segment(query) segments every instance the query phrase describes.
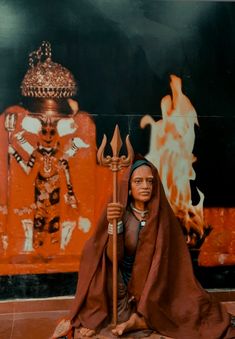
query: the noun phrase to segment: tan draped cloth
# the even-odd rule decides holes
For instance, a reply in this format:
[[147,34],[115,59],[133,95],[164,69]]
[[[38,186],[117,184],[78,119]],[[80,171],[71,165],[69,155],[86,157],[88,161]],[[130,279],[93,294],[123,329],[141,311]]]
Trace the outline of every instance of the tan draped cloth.
[[[167,200],[156,168],[151,165],[154,178],[152,198],[148,205],[149,217],[146,224],[140,233],[131,278],[127,287],[128,297],[133,297],[135,301],[137,312],[144,317],[149,328],[163,335],[179,339],[204,339],[235,338],[235,330],[230,325],[230,316],[222,304],[212,300],[210,295],[204,290],[194,276],[190,255],[180,226]],[[71,323],[75,327],[83,326],[97,331],[106,326],[110,320],[111,311],[107,285],[109,281],[109,263],[106,252],[108,241],[106,213],[106,209],[99,219],[94,235],[86,243],[82,255],[77,290],[70,314]],[[120,195],[119,200],[125,207],[128,203],[128,194],[129,172],[127,170],[120,185]]]

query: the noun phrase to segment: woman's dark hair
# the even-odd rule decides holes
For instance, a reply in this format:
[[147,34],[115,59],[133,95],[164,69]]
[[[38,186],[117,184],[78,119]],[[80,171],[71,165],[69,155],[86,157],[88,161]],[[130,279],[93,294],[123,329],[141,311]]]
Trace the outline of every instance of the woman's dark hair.
[[134,171],[134,170],[143,165],[147,165],[147,166],[151,167],[150,163],[145,159],[139,159],[141,160],[136,160],[132,165],[130,172],[130,176],[129,179],[131,178],[132,174]]

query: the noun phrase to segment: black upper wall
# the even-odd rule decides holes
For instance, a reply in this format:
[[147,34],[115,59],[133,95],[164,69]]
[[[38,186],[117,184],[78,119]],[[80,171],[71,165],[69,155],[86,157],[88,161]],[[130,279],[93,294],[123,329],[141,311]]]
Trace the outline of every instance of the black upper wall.
[[176,74],[182,78],[184,92],[191,100],[198,114],[200,126],[196,131],[196,140],[194,152],[198,159],[195,165],[197,180],[196,184],[206,196],[205,206],[235,206],[235,200],[233,192],[235,164],[235,118],[233,101],[235,85],[235,3],[231,2],[131,0],[122,1],[118,0],[107,1],[99,0],[29,0],[0,0],[0,111],[7,106],[20,102],[20,83],[28,67],[28,54],[39,47],[43,39],[50,41],[53,49],[53,60],[62,64],[73,72],[79,84],[78,100],[81,108],[94,115],[97,126],[97,141],[100,142],[103,133],[112,133],[115,123],[119,123],[123,134],[130,132],[135,151],[145,154],[148,150],[149,130],[139,130],[139,120],[141,115],[150,114],[160,119],[160,101],[163,96],[170,93],[169,82],[169,74]]

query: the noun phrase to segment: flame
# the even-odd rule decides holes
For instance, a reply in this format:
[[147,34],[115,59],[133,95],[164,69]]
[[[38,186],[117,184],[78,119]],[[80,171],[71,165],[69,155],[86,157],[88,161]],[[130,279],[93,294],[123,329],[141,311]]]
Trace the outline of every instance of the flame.
[[199,202],[195,207],[192,204],[190,180],[195,180],[196,174],[193,168],[193,163],[197,160],[192,152],[195,140],[194,124],[199,125],[196,111],[188,98],[182,93],[182,82],[180,78],[174,75],[170,75],[170,85],[172,92],[172,96],[168,95],[162,98],[161,103],[162,119],[156,122],[151,116],[145,115],[141,120],[140,126],[144,129],[146,125],[151,125],[150,147],[149,152],[146,156],[158,169],[165,191],[167,197],[174,212],[180,221],[187,234],[187,242],[193,246],[197,240],[195,236],[202,238],[205,230],[204,223],[203,208],[204,194],[197,188],[199,196]]

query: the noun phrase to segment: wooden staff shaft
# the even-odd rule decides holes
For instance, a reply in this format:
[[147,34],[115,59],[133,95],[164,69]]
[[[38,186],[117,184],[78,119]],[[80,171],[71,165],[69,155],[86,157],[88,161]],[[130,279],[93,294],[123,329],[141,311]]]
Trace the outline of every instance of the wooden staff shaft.
[[[107,139],[106,135],[104,135],[101,145],[98,150],[97,155],[98,162],[102,165],[107,166],[113,171],[113,202],[116,203],[118,202],[118,198],[117,175],[119,170],[124,166],[126,167],[130,165],[134,157],[134,153],[133,149],[129,140],[129,136],[126,137],[126,144],[128,153],[128,157],[124,156],[119,157],[119,153],[122,146],[122,142],[118,125],[116,125],[112,140],[110,143],[113,152],[113,156],[104,157],[104,150],[106,145]],[[113,322],[115,327],[117,325],[118,317],[118,309],[117,305],[118,297],[117,299],[118,289],[118,269],[117,246],[117,219],[115,219],[111,222],[113,222],[113,280]]]
[[[115,218],[113,221],[113,322],[115,327],[117,324],[117,317],[118,319],[117,312],[117,279],[118,269],[117,250],[117,221]],[[117,171],[113,171],[113,202],[116,203],[117,201]]]

